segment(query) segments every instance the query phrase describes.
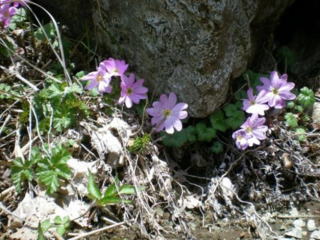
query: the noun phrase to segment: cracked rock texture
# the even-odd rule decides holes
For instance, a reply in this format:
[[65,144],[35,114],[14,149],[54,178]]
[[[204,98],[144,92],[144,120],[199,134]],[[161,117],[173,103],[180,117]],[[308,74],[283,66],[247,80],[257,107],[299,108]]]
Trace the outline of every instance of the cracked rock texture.
[[[145,79],[147,84],[158,93],[174,91],[179,96],[179,100],[188,103],[191,115],[195,117],[204,117],[210,114],[225,101],[231,79],[238,77],[245,70],[255,54],[263,44],[264,39],[269,39],[279,18],[283,12],[294,0],[161,0],[99,0],[90,2],[79,0],[56,0],[54,4],[39,0],[45,5],[57,12],[75,31],[81,32],[85,22],[92,24],[92,32],[101,49],[105,50],[105,56],[124,57],[139,76]],[[72,6],[72,15],[67,6]],[[89,14],[92,18],[84,18]]]

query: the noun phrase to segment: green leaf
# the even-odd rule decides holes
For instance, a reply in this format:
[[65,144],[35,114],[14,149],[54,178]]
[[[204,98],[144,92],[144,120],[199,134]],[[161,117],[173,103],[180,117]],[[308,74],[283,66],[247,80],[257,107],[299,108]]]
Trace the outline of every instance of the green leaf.
[[179,132],[175,132],[174,134],[170,134],[164,133],[162,141],[164,145],[171,147],[180,147],[184,145],[188,140],[188,138],[185,134],[184,130],[183,130]]
[[44,220],[43,222],[41,222],[40,226],[43,232],[47,232],[52,225],[53,224],[51,224],[49,219]]
[[227,104],[223,109],[227,117],[233,117],[236,112],[238,112],[239,109],[238,108],[235,104]]
[[14,40],[10,37],[8,36],[4,36],[6,37],[2,37],[3,42],[1,42],[0,47],[0,54],[3,56],[8,58],[14,54],[15,50],[17,47]]
[[55,129],[59,132],[63,132],[62,131],[70,126],[71,126],[72,122],[72,119],[68,116],[62,116],[59,118],[60,117],[56,117],[53,119],[53,123],[54,129]]
[[128,150],[133,153],[136,153],[144,150],[148,145],[151,141],[151,135],[149,134],[144,134],[144,135],[140,137],[136,137],[134,140],[133,144],[130,146],[129,146]]
[[82,94],[83,92],[83,88],[78,85],[79,84],[74,83],[70,86],[68,86],[64,89],[64,93],[65,95],[74,93],[77,94]]
[[0,99],[12,99],[14,100],[21,97],[21,94],[20,94],[12,88],[13,87],[7,84],[1,83],[0,84]]
[[41,227],[41,226],[40,222],[38,225],[37,232],[38,233],[37,240],[47,240]]
[[86,75],[86,72],[84,71],[80,71],[76,73],[75,76],[76,78],[80,79]]
[[295,106],[295,105],[294,101],[289,101],[287,104],[287,108],[293,109]]
[[298,103],[305,107],[308,107],[313,105],[316,99],[315,100],[315,96],[313,90],[310,89],[306,87],[304,87],[300,89],[300,92],[296,99]]
[[110,197],[106,196],[104,197],[100,200],[99,200],[98,204],[104,206],[102,205],[115,204],[125,203],[129,203],[133,202],[129,200],[124,200],[119,197]]
[[54,222],[56,226],[56,232],[61,236],[63,236],[66,232],[70,226],[70,221],[69,217],[65,216],[67,217],[61,218],[60,216],[56,216],[54,220]]
[[60,185],[60,181],[63,179],[69,179],[71,176],[71,171],[66,162],[71,158],[71,156],[67,149],[59,145],[52,148],[51,156],[47,156],[41,159],[37,164],[37,170],[36,168],[37,176],[37,180],[41,183],[45,185],[49,194],[51,194],[57,191]]
[[93,200],[99,200],[103,197],[102,196],[101,192],[96,183],[94,179],[94,176],[90,173],[89,172],[88,180],[87,191],[88,189],[89,197]]
[[244,112],[241,109],[241,102],[237,102],[234,104],[227,104],[223,109],[225,113],[228,118],[225,121],[227,125],[228,126],[234,130],[235,129],[236,129],[244,122],[245,116]]
[[307,140],[306,136],[306,132],[305,129],[301,128],[297,128],[295,131],[296,135],[297,135],[297,139],[301,142],[303,142]]
[[294,108],[297,112],[302,113],[304,110],[304,108],[300,105],[296,105]]
[[127,184],[122,185],[119,189],[118,195],[119,194],[127,194],[129,195],[136,194],[136,191],[134,186]]
[[221,110],[219,110],[215,112],[210,116],[210,121],[213,128],[220,131],[225,132],[227,130],[228,126],[226,123],[226,120],[224,114]]
[[192,143],[196,141],[197,139],[197,135],[195,127],[191,126],[186,127],[188,128],[183,129],[183,130],[188,141],[188,142]]
[[26,22],[27,18],[27,13],[26,9],[22,8],[18,8],[17,10],[16,8],[16,12],[12,17],[10,21],[9,27],[11,30],[15,30],[19,24]]
[[42,171],[37,173],[37,175],[39,182],[45,185],[47,189],[47,193],[50,194],[52,194],[57,191],[57,190],[60,185],[58,175],[55,170],[44,170]]
[[222,153],[224,148],[223,147],[223,146],[220,142],[216,141],[215,141],[210,149],[212,152],[217,154]]
[[285,116],[285,118],[286,122],[285,120],[286,125],[292,128],[294,128],[298,127],[298,120],[297,116],[292,113],[288,112],[290,113],[286,113]]
[[20,158],[16,158],[18,159],[13,160],[11,168],[11,178],[15,186],[18,193],[21,192],[22,184],[24,184],[25,181],[27,181],[31,182],[33,179],[34,172],[33,171],[33,162],[28,160],[24,161]]
[[216,137],[216,130],[213,128],[208,128],[205,123],[201,122],[196,125],[196,129],[199,142],[200,141],[205,141],[209,142],[210,141],[215,137]]
[[56,35],[54,24],[51,22],[47,24],[41,27],[40,27],[33,33],[35,38],[41,41],[46,41],[48,40],[47,37],[51,40],[55,39]]
[[230,128],[231,127],[234,130],[240,127],[240,125],[244,122],[245,118],[245,116],[244,112],[240,111],[236,111],[233,116],[226,119],[226,122]]
[[110,185],[109,185],[104,194],[104,197],[112,197],[117,195],[118,194],[117,192],[117,188],[115,183]]

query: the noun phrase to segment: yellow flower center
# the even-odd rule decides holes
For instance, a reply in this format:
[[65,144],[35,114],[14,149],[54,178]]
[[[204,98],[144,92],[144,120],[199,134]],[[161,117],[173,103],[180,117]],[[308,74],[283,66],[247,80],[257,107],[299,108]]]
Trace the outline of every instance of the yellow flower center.
[[245,131],[248,133],[251,133],[252,132],[252,128],[251,127],[247,127]]
[[128,88],[127,90],[127,94],[130,95],[134,92],[133,91],[132,88]]
[[99,74],[96,79],[98,82],[102,81],[103,80],[103,76]]
[[243,136],[242,135],[238,135],[237,138],[238,142],[239,141],[243,139]]
[[274,88],[273,87],[272,92],[274,95],[278,95],[279,91],[278,93],[278,89]]
[[171,114],[171,110],[167,109],[165,109],[164,111],[163,109],[163,114],[165,118],[169,117]]
[[255,101],[250,101],[250,105],[254,105],[255,103]]

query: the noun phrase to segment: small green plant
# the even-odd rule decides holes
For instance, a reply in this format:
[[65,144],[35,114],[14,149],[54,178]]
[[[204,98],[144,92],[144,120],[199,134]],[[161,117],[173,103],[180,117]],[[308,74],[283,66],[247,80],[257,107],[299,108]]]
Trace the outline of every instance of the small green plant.
[[33,148],[30,160],[23,160],[20,158],[16,159],[12,162],[11,171],[11,175],[13,182],[16,187],[17,191],[20,192],[25,182],[30,182],[35,179],[39,184],[44,185],[48,193],[51,194],[57,191],[62,181],[69,179],[71,176],[71,171],[67,165],[67,161],[71,158],[71,154],[62,146],[53,147],[50,153],[41,151],[39,148]]
[[241,109],[241,102],[239,101],[234,104],[227,104],[223,109],[227,118],[226,119],[225,121],[228,127],[234,130],[238,128],[244,121],[245,119],[245,115],[243,111]]
[[137,153],[145,150],[148,145],[151,141],[151,137],[150,134],[144,134],[144,135],[140,137],[136,137],[132,145],[128,147],[129,152],[133,153]]
[[217,110],[219,111],[214,112],[209,118],[212,126],[217,130],[223,132],[225,132],[228,128],[228,127],[225,121],[225,116],[222,110]]
[[130,200],[125,200],[121,198],[121,195],[131,195],[136,193],[135,187],[131,185],[127,184],[120,185],[119,181],[116,179],[115,183],[114,183],[110,185],[105,189],[104,193],[101,192],[97,184],[94,179],[94,176],[90,173],[89,172],[87,189],[89,194],[88,197],[91,199],[95,201],[98,206],[102,206],[110,204],[128,203],[132,203],[131,202]]
[[203,122],[197,123],[195,127],[198,141],[210,142],[212,139],[216,137],[216,130],[214,128],[210,127],[209,127]]
[[306,137],[306,130],[303,128],[297,128],[296,130],[295,128],[295,133],[297,137],[297,139],[301,142],[303,142],[307,140]]
[[64,179],[69,179],[71,176],[71,171],[67,165],[67,161],[71,158],[70,154],[64,147],[58,146],[52,149],[51,156],[46,156],[42,157],[37,161],[37,165],[36,172],[37,180],[46,187],[48,193],[51,194],[57,191],[60,185],[60,182]]
[[298,127],[298,120],[297,115],[294,114],[290,112],[285,114],[286,125],[292,128],[294,128]]
[[52,222],[48,219],[40,223],[39,222],[38,231],[38,240],[46,240],[46,238],[44,234],[46,232],[50,229],[52,229],[58,234],[62,237],[63,237],[70,227],[70,220],[67,216],[62,218],[59,216],[57,216],[53,219],[55,220]]
[[[37,116],[39,120],[39,125],[40,131],[45,133],[51,128],[50,124],[52,124],[53,129],[57,131],[57,132],[61,132],[68,128],[75,126],[79,119],[85,117],[89,115],[89,109],[85,103],[81,100],[79,96],[83,91],[81,87],[75,83],[69,86],[65,82],[61,83],[50,82],[49,86],[43,89],[35,96],[34,101],[35,108]],[[28,119],[23,112],[20,119],[23,121],[27,121]],[[28,112],[28,104],[24,107],[27,108],[24,112]]]
[[[233,104],[229,103],[221,110],[216,111],[206,119],[199,122],[193,126],[191,125],[185,128],[181,132],[176,132],[172,135],[164,134],[163,142],[165,146],[174,147],[180,147],[186,144],[189,144],[197,142],[210,142],[216,138],[218,132],[225,132],[228,130],[237,128],[243,123],[245,116],[241,108],[241,103],[242,102],[238,101]],[[223,146],[219,141],[214,141],[210,149],[212,152],[217,154],[223,152]]]
[[22,96],[17,92],[17,91],[13,89],[13,87],[9,85],[4,83],[0,83],[0,100],[2,100],[9,99],[14,100],[20,97]]
[[14,185],[15,185],[17,192],[21,192],[22,187],[23,185],[26,181],[30,182],[32,181],[34,177],[34,173],[33,168],[37,160],[38,159],[31,158],[31,160],[24,160],[20,158],[16,158],[18,159],[13,160],[11,170],[11,177]]
[[307,108],[313,105],[315,102],[316,101],[314,91],[306,87],[302,87],[304,88],[301,88],[298,96],[297,97],[296,102],[300,105],[305,108]]
[[220,142],[216,141],[214,141],[210,149],[211,151],[212,152],[216,154],[222,153],[224,148],[223,147],[223,146]]
[[12,31],[13,30],[17,29],[17,27],[22,28],[27,28],[27,12],[25,8],[18,8],[16,11],[16,13],[11,19],[9,27]]
[[288,103],[287,108],[287,112],[284,117],[286,125],[295,131],[298,140],[301,141],[306,141],[306,129],[310,122],[309,110],[311,106],[315,103],[315,97],[314,92],[310,89],[306,87],[304,87],[300,89],[296,99],[295,100]]

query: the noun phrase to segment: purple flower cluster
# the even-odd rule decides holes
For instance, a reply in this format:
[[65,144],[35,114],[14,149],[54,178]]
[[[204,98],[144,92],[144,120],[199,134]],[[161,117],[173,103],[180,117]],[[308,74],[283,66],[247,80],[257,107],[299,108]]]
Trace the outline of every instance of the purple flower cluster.
[[16,13],[19,6],[20,5],[25,5],[28,0],[0,0],[0,22],[1,22],[3,27],[6,28],[9,26],[11,19]]
[[86,89],[90,90],[96,88],[97,88],[100,93],[111,93],[112,91],[111,82],[113,77],[120,77],[121,81],[121,95],[118,103],[125,103],[126,107],[131,108],[133,103],[138,104],[141,99],[146,99],[148,89],[143,86],[144,79],[136,80],[134,73],[127,76],[125,74],[128,68],[128,64],[124,63],[126,61],[109,58],[109,59],[102,61],[97,68],[96,71],[89,73],[80,80],[90,81],[86,87]]
[[263,117],[259,117],[259,115],[264,116],[266,111],[270,108],[280,109],[284,107],[287,100],[293,100],[296,96],[290,92],[294,87],[294,83],[287,81],[288,75],[284,74],[280,76],[276,71],[272,71],[270,75],[270,79],[263,77],[259,78],[263,85],[261,86],[257,86],[257,90],[258,92],[256,96],[253,93],[253,89],[251,88],[247,91],[248,99],[243,100],[243,110],[252,115],[248,117],[245,123],[241,125],[240,129],[234,132],[232,136],[236,141],[236,145],[239,149],[243,150],[254,145],[259,145],[261,140],[266,139],[266,133],[268,128],[265,124],[266,119]]
[[[126,73],[129,65],[124,62],[126,61],[109,58],[109,59],[102,61],[94,72],[93,71],[80,79],[88,82],[86,89],[90,90],[96,88],[101,93],[111,93],[112,91],[111,82],[113,77],[120,77],[121,81],[120,85],[121,89],[120,97],[117,103],[124,103],[127,108],[131,108],[133,104],[138,104],[142,99],[146,99],[148,90],[144,85],[143,87],[144,79],[136,80],[135,75],[132,73],[127,76]],[[155,131],[160,131],[164,130],[170,134],[174,133],[174,130],[181,131],[182,129],[182,124],[181,120],[186,118],[188,114],[187,114],[186,110],[188,106],[186,103],[177,103],[177,98],[174,93],[170,93],[168,97],[164,94],[160,95],[160,100],[153,103],[151,108],[147,108],[147,113],[152,117],[151,124],[155,126]]]

